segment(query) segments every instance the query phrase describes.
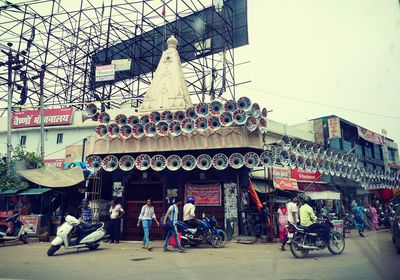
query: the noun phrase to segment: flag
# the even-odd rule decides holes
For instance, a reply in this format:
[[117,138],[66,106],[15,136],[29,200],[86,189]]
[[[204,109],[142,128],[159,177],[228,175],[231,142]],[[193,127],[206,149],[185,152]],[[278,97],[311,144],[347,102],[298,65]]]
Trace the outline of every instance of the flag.
[[261,213],[261,208],[263,207],[261,202],[257,194],[251,181],[250,179],[249,181],[249,192],[253,201],[256,205],[259,212]]
[[166,15],[166,9],[165,0],[163,0],[163,1],[162,16],[165,17]]

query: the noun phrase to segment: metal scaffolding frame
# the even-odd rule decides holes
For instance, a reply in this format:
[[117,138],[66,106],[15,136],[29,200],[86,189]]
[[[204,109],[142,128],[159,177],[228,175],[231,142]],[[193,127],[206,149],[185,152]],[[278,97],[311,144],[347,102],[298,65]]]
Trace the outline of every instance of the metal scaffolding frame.
[[[31,66],[22,68],[28,77],[27,107],[37,107],[39,103],[39,85],[37,81],[28,79],[38,74],[34,69],[40,69],[43,64],[46,68],[44,87],[44,101],[47,106],[73,106],[77,109],[83,109],[86,102],[101,101],[108,108],[118,108],[122,103],[129,102],[132,107],[138,107],[151,82],[154,72],[145,73],[110,84],[94,87],[90,85],[92,61],[94,55],[99,51],[123,41],[141,35],[141,41],[155,42],[152,38],[145,37],[148,32],[183,17],[213,6],[214,2],[223,2],[215,0],[148,0],[144,1],[114,0],[78,0],[75,6],[70,1],[54,0],[29,0],[13,4],[9,1],[2,0],[0,4],[0,48],[5,50],[7,42],[13,42],[16,51],[26,50],[25,62]],[[235,99],[235,65],[233,41],[233,19],[231,15],[229,1],[224,1],[224,7],[218,14],[220,18],[215,20],[215,24],[222,24],[223,33],[218,35],[223,39],[224,50],[208,55],[202,55],[195,59],[182,63],[190,94],[198,101],[208,101],[215,98],[226,99]],[[0,105],[7,100],[7,83],[5,70],[0,68]],[[165,50],[165,43],[154,45],[148,51],[150,56],[155,50]],[[14,85],[13,104],[17,104],[21,97]],[[164,35],[175,34],[180,31],[176,23],[173,30],[164,30]],[[13,73],[17,85],[23,83],[20,73]],[[152,61],[155,67],[159,61]],[[181,42],[187,44],[194,44],[194,42]],[[102,3],[96,6],[93,2]],[[5,60],[0,55],[0,61]]]

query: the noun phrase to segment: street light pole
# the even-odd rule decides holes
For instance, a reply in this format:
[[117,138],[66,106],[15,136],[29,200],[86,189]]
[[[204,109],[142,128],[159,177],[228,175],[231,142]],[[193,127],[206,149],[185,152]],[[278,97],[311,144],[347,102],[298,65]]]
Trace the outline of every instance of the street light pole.
[[7,79],[8,88],[7,113],[7,164],[7,173],[9,174],[11,171],[11,152],[12,148],[11,139],[11,124],[12,120],[11,116],[12,112],[12,59],[13,59],[11,47],[12,47],[12,43],[7,43],[8,47],[9,47],[8,56],[7,66],[8,74],[8,81]]
[[44,143],[44,98],[44,81],[45,67],[43,64],[40,71],[39,69],[39,77],[40,97],[40,120],[41,118],[40,126],[41,144],[40,148],[41,156],[42,161],[44,161],[45,156]]

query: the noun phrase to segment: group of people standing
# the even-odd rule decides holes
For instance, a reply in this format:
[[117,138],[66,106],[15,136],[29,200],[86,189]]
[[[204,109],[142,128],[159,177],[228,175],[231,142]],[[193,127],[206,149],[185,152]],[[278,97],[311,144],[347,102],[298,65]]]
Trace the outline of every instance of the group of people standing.
[[[170,205],[166,213],[161,218],[160,223],[158,220],[153,206],[152,205],[152,199],[149,198],[142,207],[138,218],[137,227],[142,226],[144,234],[142,243],[143,245],[143,249],[152,250],[150,243],[150,232],[153,220],[159,228],[161,221],[166,237],[163,246],[163,251],[169,251],[168,244],[171,237],[174,237],[176,246],[180,252],[184,252],[184,249],[179,240],[176,224],[178,220],[179,208],[182,204],[182,199],[176,198],[174,203]],[[124,214],[124,210],[119,202],[113,199],[109,210],[110,218],[110,225],[109,229],[110,233],[110,243],[119,243],[120,239],[120,235],[121,219]],[[190,228],[198,228],[201,222],[196,218],[195,211],[195,202],[194,198],[189,198],[183,209],[183,220]],[[91,224],[93,220],[93,211],[89,206],[88,199],[81,200],[82,201],[78,216],[81,221],[86,223]]]

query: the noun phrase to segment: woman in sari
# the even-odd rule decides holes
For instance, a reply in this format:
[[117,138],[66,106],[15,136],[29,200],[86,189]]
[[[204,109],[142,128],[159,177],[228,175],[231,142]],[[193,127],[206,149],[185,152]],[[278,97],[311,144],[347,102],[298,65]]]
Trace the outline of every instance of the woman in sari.
[[278,214],[279,230],[279,234],[281,245],[281,250],[283,251],[287,250],[285,248],[285,245],[288,239],[288,234],[287,227],[288,221],[287,210],[284,204],[281,204],[280,207],[277,212]]
[[365,224],[365,220],[364,215],[365,217],[364,208],[360,205],[358,205],[355,203],[354,202],[352,210],[354,217],[355,224],[359,232],[359,234],[361,237],[365,237],[364,234]]

